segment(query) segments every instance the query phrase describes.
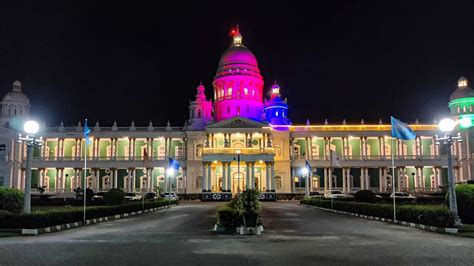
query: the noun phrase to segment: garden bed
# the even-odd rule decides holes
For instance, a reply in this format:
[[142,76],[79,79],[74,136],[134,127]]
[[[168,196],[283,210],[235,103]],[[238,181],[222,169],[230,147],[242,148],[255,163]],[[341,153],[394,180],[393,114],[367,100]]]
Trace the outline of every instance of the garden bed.
[[[398,205],[396,208],[397,220],[413,223],[444,228],[450,228],[454,226],[454,221],[447,206],[435,205],[409,205]],[[386,204],[378,204],[355,202],[333,201],[331,208],[331,200],[319,199],[304,199],[299,202],[302,204],[330,209],[363,215],[388,219],[393,219],[393,206]]]
[[[68,209],[68,207],[55,208],[49,209],[44,207],[40,210],[38,210],[30,214],[23,214],[19,215],[13,214],[0,214],[0,229],[34,229],[79,222],[83,222],[83,209],[79,207],[73,207]],[[163,200],[151,202],[126,204],[125,205],[107,206],[95,206],[87,207],[86,212],[86,220],[96,219],[128,213],[139,212],[164,206],[176,204],[176,201],[168,201]]]

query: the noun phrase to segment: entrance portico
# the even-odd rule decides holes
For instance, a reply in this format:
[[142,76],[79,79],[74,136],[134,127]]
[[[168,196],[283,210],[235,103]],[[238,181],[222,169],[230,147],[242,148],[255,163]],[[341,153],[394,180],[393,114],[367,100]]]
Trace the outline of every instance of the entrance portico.
[[222,121],[212,124],[206,128],[207,138],[203,152],[203,200],[223,200],[230,199],[232,194],[236,194],[241,192],[246,189],[255,189],[261,191],[264,199],[266,198],[266,193],[274,195],[275,190],[274,159],[275,153],[272,144],[270,132],[266,124],[241,117],[237,117],[232,119]]

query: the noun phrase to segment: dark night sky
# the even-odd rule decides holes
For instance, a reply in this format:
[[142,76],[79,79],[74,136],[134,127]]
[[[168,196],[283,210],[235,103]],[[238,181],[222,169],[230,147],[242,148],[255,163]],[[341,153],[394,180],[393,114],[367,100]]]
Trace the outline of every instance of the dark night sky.
[[390,113],[411,123],[416,118],[427,123],[446,113],[449,95],[455,88],[457,78],[462,74],[474,80],[474,7],[472,1],[383,1],[356,3],[352,1],[325,1],[311,5],[302,1],[290,1],[286,4],[227,1],[191,4],[177,0],[175,6],[166,6],[160,1],[131,1],[119,4],[115,1],[33,1],[26,3],[18,1],[0,1],[0,95],[9,91],[13,80],[22,80],[24,91],[32,101],[34,114],[51,125],[57,125],[62,119],[67,124],[75,124],[86,116],[94,123],[98,118],[102,126],[110,126],[114,119],[122,126],[128,126],[133,118],[138,125],[146,125],[151,118],[155,125],[164,126],[168,118],[174,126],[182,126],[186,118],[189,99],[194,97],[196,84],[202,79],[210,98],[212,81],[220,55],[230,43],[229,31],[231,26],[239,23],[245,44],[256,54],[268,90],[274,80],[278,81],[290,105],[290,116],[295,123],[304,123],[308,117],[313,123],[322,123],[326,117],[330,122],[339,123],[344,119],[358,123],[362,117],[368,123],[376,123],[380,117],[387,123]]

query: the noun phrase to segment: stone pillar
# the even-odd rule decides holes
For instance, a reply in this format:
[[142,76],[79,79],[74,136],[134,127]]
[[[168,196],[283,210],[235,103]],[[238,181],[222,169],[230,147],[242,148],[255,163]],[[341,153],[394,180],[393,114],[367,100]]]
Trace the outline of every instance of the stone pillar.
[[271,170],[270,178],[271,186],[270,190],[271,192],[275,192],[276,190],[275,179],[274,162],[271,162],[270,165],[270,172]]
[[360,190],[364,190],[365,188],[365,172],[364,168],[361,168],[360,183]]
[[[231,192],[231,185],[232,183],[231,176],[232,178],[231,173],[231,162],[228,162],[227,165],[227,182],[226,180],[227,186],[227,192]],[[239,182],[240,180],[240,175],[239,177]]]
[[419,185],[421,186],[419,186],[422,191],[425,191],[426,189],[425,182],[425,178],[423,172],[423,167],[418,167],[417,170],[417,175],[419,178]]
[[347,186],[346,190],[349,194],[351,192],[353,184],[352,183],[351,175],[350,172],[350,168],[346,168],[346,174],[347,182]]
[[251,179],[250,174],[251,162],[247,161],[246,162],[246,174],[245,185],[245,189],[250,189],[251,187]]
[[227,174],[226,176],[227,168],[226,170],[227,163],[225,162],[221,162],[222,166],[222,192],[226,192],[227,190]]
[[202,184],[202,192],[206,192],[207,190],[207,163],[205,162],[203,162],[202,167],[203,165],[203,169]]
[[332,183],[332,168],[328,168],[329,184],[328,184],[329,186],[328,188],[330,192],[331,191],[333,190]]
[[293,168],[291,168],[291,170],[290,183],[291,193],[295,193],[295,179],[294,181],[295,173],[295,169]]
[[211,192],[212,182],[212,172],[211,163],[208,163],[207,166],[207,175],[208,179],[207,186],[207,191],[210,192]]
[[[346,173],[346,169],[344,168],[342,168],[342,192],[344,193],[348,192],[346,190],[347,184]],[[344,140],[343,141],[344,143]]]
[[383,192],[384,190],[384,181],[383,183],[384,177],[384,172],[382,167],[379,167],[379,192]]
[[253,189],[255,189],[255,162],[252,161],[251,164],[251,184],[250,188]]
[[324,192],[326,193],[328,191],[329,187],[328,169],[329,168],[324,168]]
[[368,173],[368,168],[365,168],[365,189],[369,190],[370,188],[371,190],[370,177]]

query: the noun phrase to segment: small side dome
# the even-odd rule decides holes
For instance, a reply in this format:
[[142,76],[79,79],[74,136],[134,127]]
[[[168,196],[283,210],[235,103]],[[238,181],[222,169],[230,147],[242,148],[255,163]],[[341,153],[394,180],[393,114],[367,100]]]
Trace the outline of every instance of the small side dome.
[[14,81],[12,85],[12,91],[11,91],[4,95],[2,102],[5,103],[3,104],[10,103],[23,104],[27,106],[30,106],[30,101],[28,97],[22,92],[22,85],[20,81]]

